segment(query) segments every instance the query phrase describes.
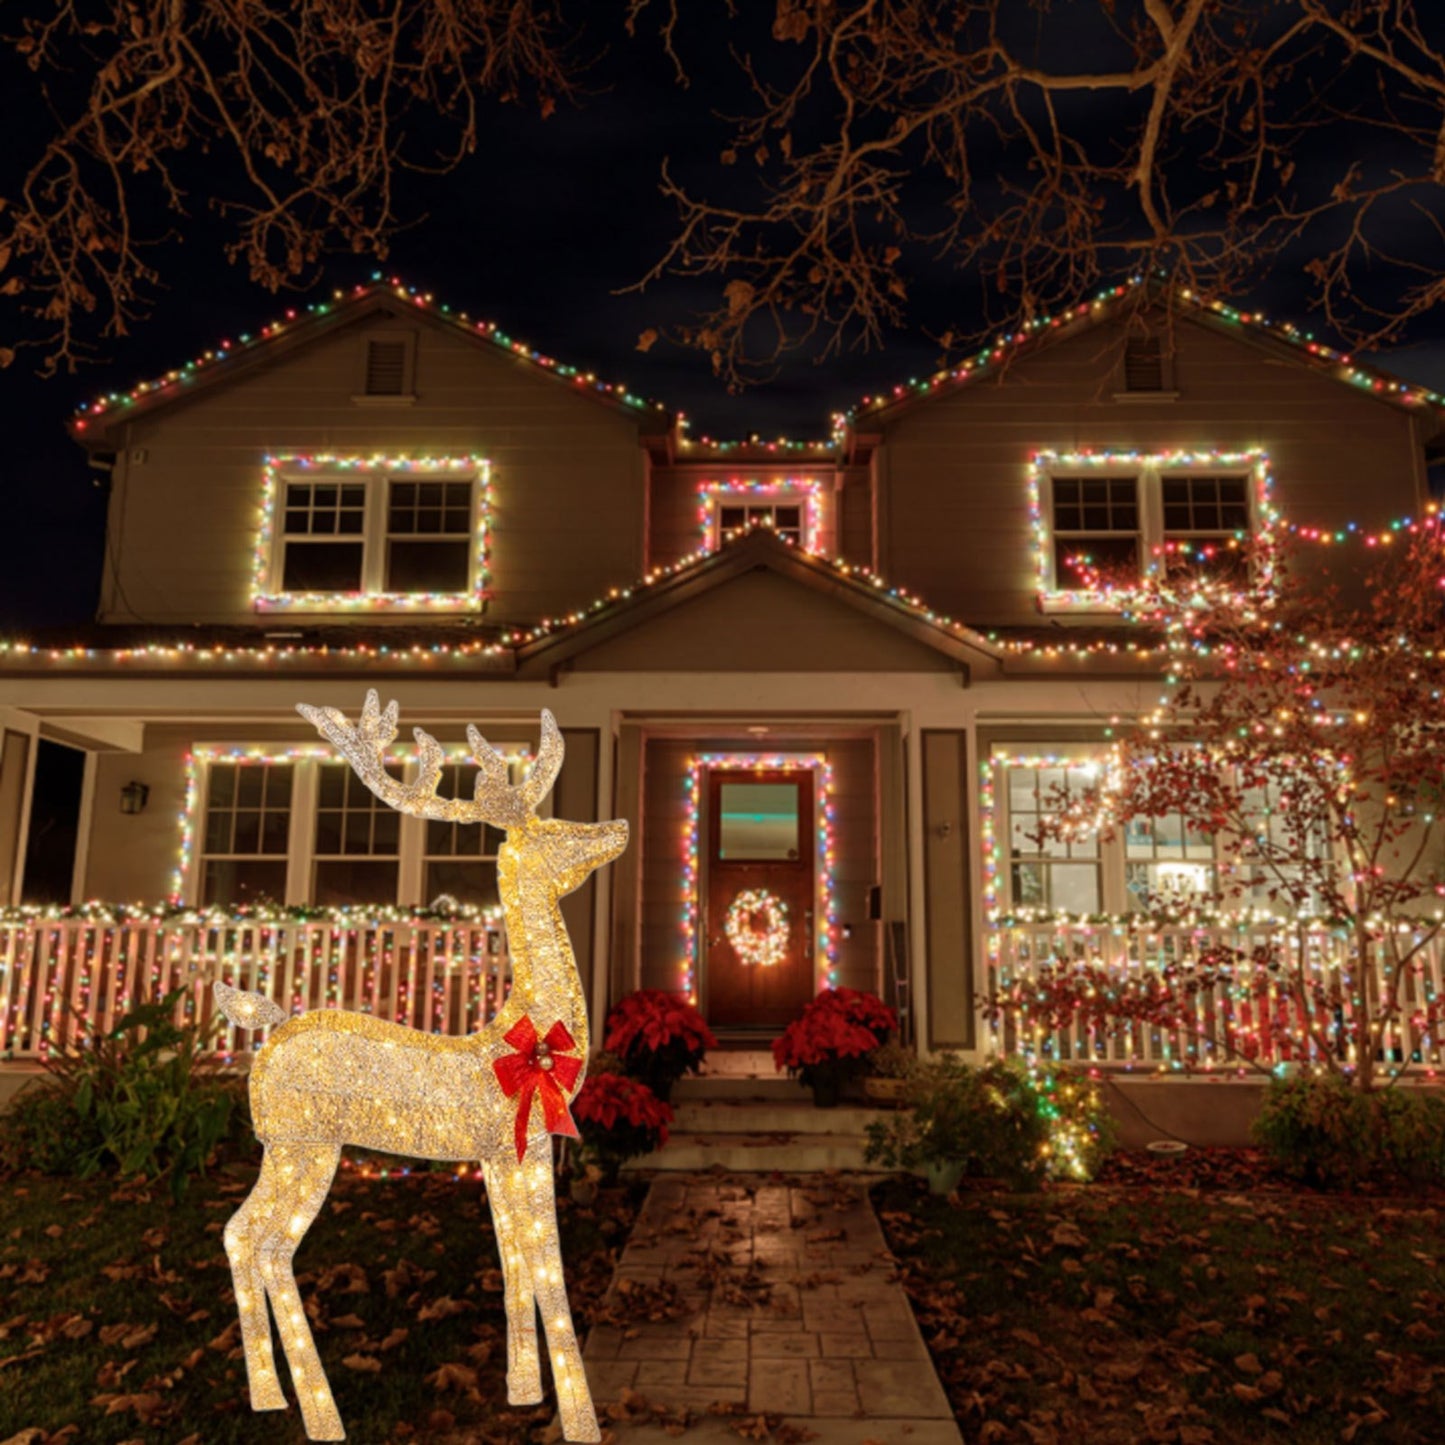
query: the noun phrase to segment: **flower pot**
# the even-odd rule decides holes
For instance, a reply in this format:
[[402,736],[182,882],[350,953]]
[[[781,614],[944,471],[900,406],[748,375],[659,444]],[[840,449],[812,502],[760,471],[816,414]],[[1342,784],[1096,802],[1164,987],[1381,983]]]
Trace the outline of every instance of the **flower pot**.
[[864,1078],[863,1085],[866,1098],[876,1103],[892,1106],[898,1105],[905,1097],[908,1081],[901,1078],[870,1076]]
[[833,1108],[838,1106],[841,1092],[841,1079],[836,1072],[829,1070],[815,1075],[812,1081],[812,1089],[815,1108]]
[[963,1175],[963,1163],[955,1161],[929,1162],[925,1167],[925,1174],[931,1195],[949,1195],[957,1186]]

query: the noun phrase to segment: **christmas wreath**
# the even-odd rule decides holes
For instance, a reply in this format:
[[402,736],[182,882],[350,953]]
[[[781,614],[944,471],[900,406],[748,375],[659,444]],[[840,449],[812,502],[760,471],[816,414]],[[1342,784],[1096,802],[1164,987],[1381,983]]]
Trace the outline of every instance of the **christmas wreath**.
[[[728,909],[724,922],[725,935],[745,966],[772,967],[783,962],[790,934],[786,905],[767,889],[747,889],[737,895]],[[760,915],[763,922],[758,926]]]

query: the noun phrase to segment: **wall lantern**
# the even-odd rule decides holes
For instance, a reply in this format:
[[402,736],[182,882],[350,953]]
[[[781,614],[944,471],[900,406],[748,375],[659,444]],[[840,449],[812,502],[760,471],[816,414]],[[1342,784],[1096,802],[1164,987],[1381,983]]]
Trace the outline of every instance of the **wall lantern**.
[[120,811],[124,814],[131,815],[140,814],[145,809],[150,789],[148,785],[138,781],[131,781],[120,790]]

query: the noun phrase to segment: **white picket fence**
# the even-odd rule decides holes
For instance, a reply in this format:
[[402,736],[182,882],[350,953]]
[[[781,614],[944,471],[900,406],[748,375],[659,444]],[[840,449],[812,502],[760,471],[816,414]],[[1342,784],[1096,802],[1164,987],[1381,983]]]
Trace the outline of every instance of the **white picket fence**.
[[[499,1011],[510,984],[509,962],[502,923],[428,921],[342,925],[323,921],[273,923],[225,920],[102,923],[70,919],[0,924],[0,1059],[39,1059],[96,1031],[107,1031],[133,1005],[158,999],[177,986],[187,989],[176,1010],[177,1022],[210,1023],[214,1013],[211,985],[216,979],[273,998],[288,1014],[329,1007],[368,1013],[433,1033],[464,1034],[480,1028]],[[264,1031],[242,1031],[226,1023],[215,1047],[226,1058],[246,1058],[265,1038]]]
[[[1005,922],[989,936],[988,1000],[1023,1000],[1025,1010],[993,1008],[994,1048],[1000,1053],[1109,1067],[1234,1069],[1251,1062],[1268,1066],[1318,1062],[1326,1049],[1348,1063],[1348,1028],[1356,992],[1354,943],[1345,931],[1267,921],[1224,927],[1156,926],[1149,923]],[[1183,998],[1171,1028],[1140,1020],[1112,1026],[1078,1015],[1067,1027],[1050,1029],[1047,1001],[1049,979],[1086,979],[1105,989],[1134,993],[1189,975],[1204,952],[1223,945],[1236,955],[1212,983]],[[1445,1062],[1441,1036],[1445,1003],[1445,940],[1436,936],[1406,966],[1400,983],[1401,1008],[1382,1032],[1375,1052],[1377,1061],[1391,1069],[1435,1070]],[[1380,1017],[1381,979],[1367,980],[1372,1017]],[[1263,961],[1272,954],[1280,965],[1269,969]]]

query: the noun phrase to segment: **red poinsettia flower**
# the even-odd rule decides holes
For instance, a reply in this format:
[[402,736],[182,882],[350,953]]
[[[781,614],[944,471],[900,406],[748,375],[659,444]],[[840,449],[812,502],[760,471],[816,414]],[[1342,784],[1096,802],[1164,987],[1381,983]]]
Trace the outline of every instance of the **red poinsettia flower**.
[[896,1014],[873,994],[845,988],[822,990],[772,1044],[775,1065],[779,1070],[812,1068],[838,1060],[863,1057],[877,1047],[896,1025]]

